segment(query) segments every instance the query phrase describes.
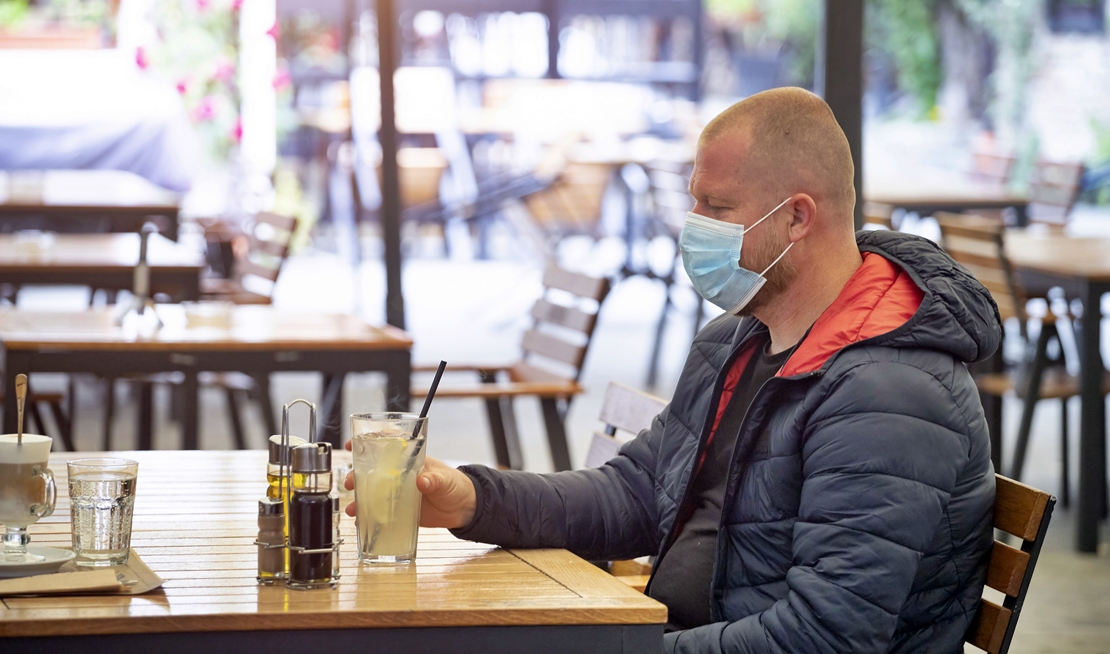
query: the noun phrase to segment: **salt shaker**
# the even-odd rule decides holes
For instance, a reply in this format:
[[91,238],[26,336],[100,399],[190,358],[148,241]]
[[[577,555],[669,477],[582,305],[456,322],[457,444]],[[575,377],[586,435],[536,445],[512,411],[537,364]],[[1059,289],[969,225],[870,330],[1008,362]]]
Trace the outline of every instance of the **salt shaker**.
[[290,573],[286,583],[289,587],[301,589],[335,586],[334,562],[335,532],[331,486],[331,444],[319,442],[298,446],[292,450],[293,491],[290,500],[290,524],[289,533]]
[[258,562],[257,581],[262,584],[270,585],[285,578],[287,561],[285,527],[286,523],[284,505],[280,498],[262,498],[258,504],[258,537],[255,543],[258,547]]

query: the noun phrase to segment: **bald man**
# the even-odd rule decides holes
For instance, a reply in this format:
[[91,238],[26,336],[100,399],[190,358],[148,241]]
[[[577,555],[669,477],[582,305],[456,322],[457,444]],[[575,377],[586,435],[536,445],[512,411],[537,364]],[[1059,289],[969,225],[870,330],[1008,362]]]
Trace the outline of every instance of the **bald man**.
[[690,187],[695,203],[679,240],[684,265],[698,293],[726,311],[697,334],[671,402],[652,424],[601,469],[541,475],[468,466],[455,470],[431,459],[417,484],[423,494],[422,525],[450,527],[460,537],[512,547],[561,547],[591,559],[622,559],[651,554],[658,556],[647,593],[669,606],[664,646],[670,652],[962,652],[962,639],[981,597],[990,547],[994,481],[985,416],[965,364],[991,356],[1001,340],[998,311],[987,291],[932,243],[905,234],[853,231],[853,168],[846,139],[823,100],[802,89],[778,89],[752,96],[725,111],[707,126],[700,140]]

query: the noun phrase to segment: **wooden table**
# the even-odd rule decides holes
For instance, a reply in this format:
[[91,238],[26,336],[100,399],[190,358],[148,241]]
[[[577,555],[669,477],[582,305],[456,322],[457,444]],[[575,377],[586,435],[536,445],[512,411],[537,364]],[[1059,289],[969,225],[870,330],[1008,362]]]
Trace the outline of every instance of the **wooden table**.
[[4,433],[11,433],[16,429],[15,376],[19,373],[46,372],[91,373],[110,377],[173,371],[184,372],[183,449],[195,449],[198,445],[197,375],[198,371],[237,372],[260,375],[283,371],[309,371],[325,373],[325,390],[320,420],[327,438],[337,444],[342,413],[342,380],[347,373],[382,371],[388,375],[385,394],[388,410],[409,410],[411,338],[404,332],[388,326],[375,327],[346,314],[314,314],[279,311],[270,306],[232,306],[228,328],[189,326],[185,307],[180,305],[158,305],[157,311],[165,327],[148,337],[130,324],[120,327],[113,320],[114,307],[78,312],[43,312],[0,308],[0,352],[4,357]]
[[178,240],[178,198],[176,194],[158,187],[133,173],[113,170],[59,170],[55,171],[38,171],[0,172],[0,231],[13,231],[17,229],[46,229],[59,232],[138,232],[146,221],[154,221],[162,233],[172,240]]
[[[140,235],[136,233],[114,234],[59,234],[40,243],[21,235],[0,234],[0,280],[17,285],[32,284],[79,285],[112,290],[133,289],[133,273],[139,257]],[[204,256],[159,234],[151,234],[148,245],[151,292],[166,294],[177,300],[197,300],[200,296],[200,276],[205,266]]]
[[[411,565],[375,567],[357,564],[354,520],[342,517],[341,576],[338,588],[303,591],[256,584],[257,500],[266,489],[264,451],[206,452],[133,452],[121,454],[140,461],[131,547],[165,583],[162,588],[140,596],[82,596],[4,599],[0,606],[0,634],[5,652],[79,651],[84,652],[152,651],[161,653],[210,651],[310,652],[515,652],[636,653],[661,651],[666,608],[588,563],[562,550],[508,550],[458,540],[442,529],[421,529],[417,560]],[[86,455],[64,453],[50,459],[60,490],[55,514],[30,529],[34,543],[68,546],[70,529],[65,460]],[[350,459],[346,452],[337,452],[335,464]]]
[[960,212],[982,209],[998,210],[1014,208],[1017,226],[1025,226],[1028,222],[1028,199],[999,185],[975,182],[966,179],[938,180],[923,180],[895,181],[878,179],[870,180],[865,184],[864,201],[886,204],[925,216],[941,211]]
[[1105,402],[1102,392],[1103,360],[1101,350],[1101,296],[1110,291],[1110,238],[1073,237],[1059,232],[1033,233],[1029,231],[1009,230],[1006,234],[1006,252],[1025,283],[1032,288],[1062,287],[1070,298],[1081,300],[1085,310],[1077,325],[1077,338],[1081,359],[1080,385],[1082,406],[1080,423],[1078,516],[1076,547],[1081,552],[1097,552],[1099,524],[1103,516],[1103,500],[1107,482]]

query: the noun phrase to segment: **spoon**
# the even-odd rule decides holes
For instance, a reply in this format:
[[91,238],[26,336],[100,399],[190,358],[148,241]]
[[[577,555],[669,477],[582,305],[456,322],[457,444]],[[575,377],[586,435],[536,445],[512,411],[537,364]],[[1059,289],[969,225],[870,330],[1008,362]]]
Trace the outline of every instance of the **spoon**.
[[27,376],[21,373],[16,376],[15,386],[17,403],[17,444],[21,446],[22,442],[24,410],[27,391]]

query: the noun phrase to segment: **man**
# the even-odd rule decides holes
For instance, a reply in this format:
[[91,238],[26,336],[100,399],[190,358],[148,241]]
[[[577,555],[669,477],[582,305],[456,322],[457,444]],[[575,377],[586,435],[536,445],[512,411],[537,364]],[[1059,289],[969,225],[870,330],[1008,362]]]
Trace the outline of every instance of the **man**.
[[985,417],[965,364],[993,354],[1001,338],[997,309],[986,290],[929,241],[891,232],[853,232],[853,168],[846,139],[824,101],[802,89],[776,89],[742,100],[712,121],[701,136],[690,188],[696,203],[680,238],[683,261],[696,289],[726,311],[696,336],[673,398],[652,424],[601,469],[542,475],[466,466],[457,471],[431,459],[417,484],[423,494],[422,525],[451,527],[459,537],[514,547],[563,547],[593,560],[658,555],[648,593],[669,606],[668,652],[962,652],[962,638],[980,599],[990,545],[994,482]]

